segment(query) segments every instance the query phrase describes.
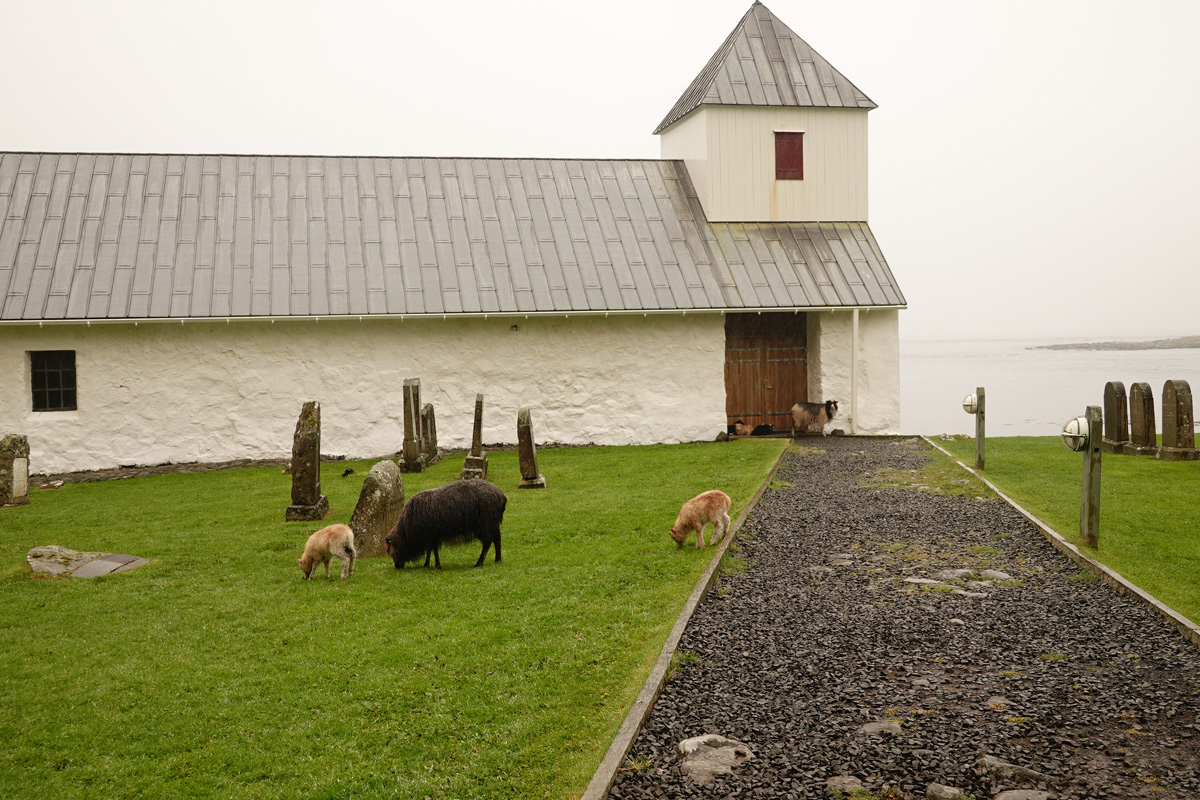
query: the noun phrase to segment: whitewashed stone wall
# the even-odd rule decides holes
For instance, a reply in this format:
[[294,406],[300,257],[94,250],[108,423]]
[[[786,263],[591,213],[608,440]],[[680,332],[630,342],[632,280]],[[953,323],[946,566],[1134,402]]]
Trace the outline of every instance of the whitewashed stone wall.
[[[899,311],[894,309],[859,311],[858,396],[858,434],[896,434],[900,428]],[[835,398],[839,403],[839,416],[843,418],[843,428],[848,430],[847,421],[851,412],[852,365],[851,354],[853,315],[851,309],[808,314],[809,368],[809,398],[813,403]]]
[[[422,400],[435,405],[440,445],[469,448],[476,392],[485,393],[483,438],[486,443],[514,443],[518,408],[530,406],[538,443],[634,444],[710,440],[725,427],[723,318],[717,314],[643,316],[405,320],[107,324],[3,327],[0,336],[0,431],[26,434],[31,446],[31,470],[36,473],[109,468],[119,465],[287,457],[300,405],[311,398],[322,402],[322,452],[362,459],[397,452],[402,448],[403,379],[416,376],[422,379]],[[67,412],[31,412],[28,351],[75,349],[79,410]]]

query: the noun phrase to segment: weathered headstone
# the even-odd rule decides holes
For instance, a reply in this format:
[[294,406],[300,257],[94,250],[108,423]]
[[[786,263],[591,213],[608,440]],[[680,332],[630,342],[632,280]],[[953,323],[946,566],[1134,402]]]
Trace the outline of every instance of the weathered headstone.
[[1156,456],[1159,460],[1172,461],[1183,461],[1200,460],[1200,450],[1196,450],[1193,420],[1193,402],[1189,384],[1186,380],[1167,380],[1163,390],[1163,426],[1162,445]]
[[440,461],[440,455],[438,449],[435,414],[433,404],[427,403],[422,407],[420,418],[424,447],[423,451],[426,458],[425,462],[426,466],[430,466]]
[[426,465],[425,447],[422,436],[420,392],[420,378],[409,378],[404,380],[403,389],[404,419],[404,439],[400,468],[402,472],[423,472]]
[[1128,411],[1126,391],[1123,383],[1119,381],[1111,381],[1106,383],[1104,390],[1103,433],[1101,446],[1104,453],[1121,454],[1129,441]]
[[6,434],[0,438],[0,507],[29,504],[29,460],[30,450],[27,437],[19,434]]
[[487,455],[482,448],[482,432],[483,394],[477,394],[475,409],[472,443],[471,451],[464,460],[464,465],[460,479],[487,479],[488,463]]
[[320,404],[316,401],[309,401],[304,404],[295,429],[292,458],[292,504],[286,509],[285,521],[310,521],[323,519],[328,512],[328,499],[320,491]]
[[355,548],[359,558],[385,556],[386,552],[385,540],[398,519],[405,500],[402,475],[398,466],[393,461],[387,460],[375,464],[365,477],[358,502],[348,524],[354,533]]
[[527,407],[519,410],[517,427],[519,464],[522,478],[517,488],[546,488],[546,480],[538,471],[535,442],[533,438],[530,411]]
[[1155,455],[1158,449],[1156,419],[1152,389],[1147,383],[1135,383],[1131,386],[1129,400],[1131,441],[1125,447],[1125,454],[1144,455]]

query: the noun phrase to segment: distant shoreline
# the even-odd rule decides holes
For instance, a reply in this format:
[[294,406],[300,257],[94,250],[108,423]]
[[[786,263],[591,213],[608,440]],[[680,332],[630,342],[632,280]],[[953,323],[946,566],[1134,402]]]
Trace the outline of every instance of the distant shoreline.
[[1126,341],[1092,342],[1043,345],[1031,347],[1028,349],[1059,350],[1123,351],[1142,350],[1159,350],[1200,348],[1200,335],[1173,338],[1142,341]]

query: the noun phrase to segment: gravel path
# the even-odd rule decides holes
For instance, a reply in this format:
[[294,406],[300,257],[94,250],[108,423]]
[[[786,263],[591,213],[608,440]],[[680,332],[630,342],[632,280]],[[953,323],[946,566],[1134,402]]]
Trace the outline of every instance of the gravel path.
[[[875,798],[923,797],[930,782],[954,786],[981,800],[1007,789],[1041,790],[1053,798],[1200,798],[1200,654],[1158,615],[1091,578],[1052,548],[1032,526],[1002,501],[942,496],[910,489],[861,489],[864,475],[884,468],[915,469],[925,464],[924,443],[832,437],[818,442],[819,455],[787,455],[776,478],[793,486],[769,490],[742,529],[739,549],[747,570],[725,576],[697,611],[679,647],[688,654],[668,683],[611,791],[612,798],[762,797],[828,798],[827,780],[844,774],[859,779]],[[747,743],[755,756],[701,787],[683,774],[675,747],[683,738],[717,733]],[[983,584],[945,578],[941,584],[908,583],[905,578],[929,578],[944,569],[999,570],[1014,578]],[[981,756],[995,757],[1041,774],[1023,780],[976,768]],[[864,733],[865,723],[898,721],[899,733]]]

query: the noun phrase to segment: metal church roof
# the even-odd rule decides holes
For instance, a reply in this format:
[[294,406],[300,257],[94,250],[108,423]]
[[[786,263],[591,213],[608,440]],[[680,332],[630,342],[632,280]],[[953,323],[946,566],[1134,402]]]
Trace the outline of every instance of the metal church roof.
[[0,153],[0,321],[187,319],[300,316],[600,312],[903,306],[904,299],[866,223],[708,223],[682,161],[20,153]]
[[875,108],[877,105],[761,3],[756,1],[654,131],[657,135],[700,106],[706,104],[768,106]]

